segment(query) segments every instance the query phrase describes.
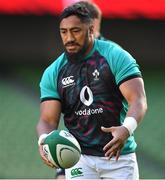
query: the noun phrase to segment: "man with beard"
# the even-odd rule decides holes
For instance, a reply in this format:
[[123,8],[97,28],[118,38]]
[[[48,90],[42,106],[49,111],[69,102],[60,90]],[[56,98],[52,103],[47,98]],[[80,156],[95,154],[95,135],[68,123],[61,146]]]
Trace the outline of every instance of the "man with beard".
[[[47,134],[53,130],[58,128],[60,114],[64,113],[64,122],[69,132],[73,134],[79,142],[81,147],[82,153],[80,160],[75,166],[66,170],[66,179],[139,179],[137,162],[135,152],[137,146],[133,134],[138,125],[144,117],[147,107],[144,85],[139,68],[134,58],[127,52],[118,46],[109,42],[94,39],[93,30],[93,25],[92,20],[86,7],[82,5],[76,4],[68,7],[63,11],[60,17],[60,34],[66,51],[54,61],[45,71],[40,82],[41,96],[41,110],[40,119],[37,126],[38,140],[40,154],[44,162],[49,166],[54,167],[46,158],[42,150],[42,143]],[[73,177],[71,171],[77,168],[81,168],[81,176],[77,175]]]
[[[88,9],[90,17],[92,18],[93,24],[93,31],[94,37],[98,39],[107,41],[107,40],[111,42],[111,44],[114,44],[119,46],[118,44],[113,41],[110,40],[105,38],[106,37],[103,37],[100,31],[101,29],[102,13],[100,9],[94,2],[84,1],[81,1],[74,3],[77,4],[85,6]],[[55,178],[57,179],[61,178],[59,179],[65,179],[65,170],[63,169],[57,169],[56,172]]]

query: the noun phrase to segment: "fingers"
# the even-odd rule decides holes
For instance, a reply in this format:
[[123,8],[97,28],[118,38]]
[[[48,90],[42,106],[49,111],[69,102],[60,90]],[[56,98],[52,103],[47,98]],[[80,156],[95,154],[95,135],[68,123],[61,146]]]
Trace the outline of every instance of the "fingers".
[[101,128],[102,131],[107,133],[111,133],[112,137],[113,137],[111,141],[106,144],[103,149],[104,152],[105,150],[105,156],[109,158],[107,159],[111,159],[114,156],[116,156],[116,162],[119,158],[121,150],[124,145],[125,141],[128,137],[128,132],[121,126],[115,126],[117,127],[112,127],[108,128],[102,127]]
[[121,151],[121,149],[117,151],[116,156],[116,161],[118,161]]
[[55,167],[50,161],[46,160],[44,160],[44,163],[50,167],[52,168],[56,168]]
[[53,168],[55,167],[46,157],[43,153],[43,155],[41,157],[44,163],[50,167]]
[[52,168],[56,167],[44,156],[41,156],[42,159],[45,164]]
[[112,127],[108,128],[102,126],[101,129],[103,131],[109,133],[112,131]]
[[117,141],[113,138],[111,141],[104,146],[103,150],[106,151],[112,147],[113,147],[113,146],[116,142]]
[[[118,146],[116,137],[115,139],[114,137],[111,141],[104,146],[103,151],[105,151],[105,156],[108,157],[109,161],[116,153],[117,155]],[[102,126],[101,129],[103,131],[107,133],[111,133],[113,131],[113,127],[109,128],[106,128]]]
[[107,145],[106,143],[106,147],[105,145],[103,149],[105,152],[105,156],[109,158],[107,159],[110,159],[114,156],[116,156],[116,159],[117,161],[120,155],[121,147],[122,147],[119,142],[113,139],[114,140],[110,141]]
[[[113,154],[111,153],[115,150],[113,149],[117,147],[113,146],[117,143],[117,140],[114,136],[113,139],[108,143],[104,146],[103,150],[106,151],[105,156],[107,156],[107,157],[111,154]],[[102,126],[101,129],[103,131],[107,133],[112,133],[113,129],[113,128],[114,127],[106,128]]]
[[105,157],[106,157],[110,160],[114,155],[117,162],[120,156],[121,149],[119,149],[117,150],[109,151],[105,153]]
[[39,151],[42,159],[45,164],[52,168],[55,168],[55,166],[47,159],[45,155],[46,155],[43,150],[42,146],[43,145],[39,146]]

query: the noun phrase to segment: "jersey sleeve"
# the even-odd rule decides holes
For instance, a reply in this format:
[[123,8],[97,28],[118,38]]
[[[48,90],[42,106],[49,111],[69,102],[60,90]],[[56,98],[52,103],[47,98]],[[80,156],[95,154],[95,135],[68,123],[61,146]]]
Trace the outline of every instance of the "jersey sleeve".
[[60,98],[59,94],[57,90],[57,72],[53,69],[55,68],[51,66],[47,68],[43,74],[43,75],[40,82],[40,89],[41,97],[40,95],[41,102],[46,100],[57,99],[55,100],[60,100]]
[[115,77],[116,82],[118,86],[123,83],[123,82],[136,77],[141,77],[141,73],[139,69],[139,65],[136,62],[136,61],[128,52],[121,48],[117,47],[118,48],[115,48],[112,54],[112,56],[111,61],[112,59],[111,65],[111,69]]

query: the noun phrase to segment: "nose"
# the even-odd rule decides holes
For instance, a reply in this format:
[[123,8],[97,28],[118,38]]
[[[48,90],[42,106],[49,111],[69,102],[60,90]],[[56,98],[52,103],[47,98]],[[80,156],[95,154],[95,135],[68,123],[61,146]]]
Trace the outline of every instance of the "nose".
[[67,42],[71,42],[75,40],[75,39],[72,33],[70,32],[68,32],[67,37]]

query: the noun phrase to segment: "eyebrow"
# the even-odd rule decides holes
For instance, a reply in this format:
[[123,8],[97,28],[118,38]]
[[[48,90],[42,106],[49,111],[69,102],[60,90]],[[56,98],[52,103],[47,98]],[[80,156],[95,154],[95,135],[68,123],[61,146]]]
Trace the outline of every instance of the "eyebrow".
[[80,27],[74,27],[70,28],[60,28],[60,30],[65,30],[69,29],[70,30],[81,29]]

